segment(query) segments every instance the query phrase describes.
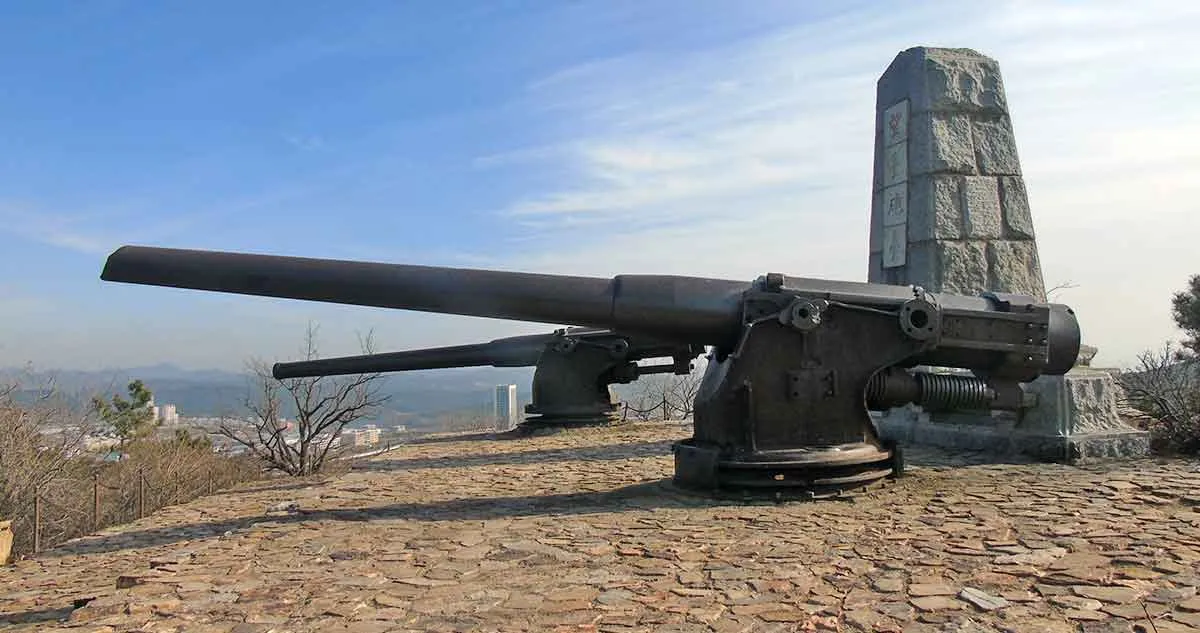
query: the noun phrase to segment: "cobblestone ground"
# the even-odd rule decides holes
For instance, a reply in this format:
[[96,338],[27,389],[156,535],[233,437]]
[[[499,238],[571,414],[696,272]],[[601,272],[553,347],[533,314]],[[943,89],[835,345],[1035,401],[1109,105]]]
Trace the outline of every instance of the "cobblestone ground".
[[909,452],[910,475],[843,500],[745,506],[690,497],[670,490],[670,442],[691,432],[673,424],[620,429],[598,429],[514,440],[440,441],[406,447],[325,482],[286,482],[205,498],[79,541],[0,571],[0,625],[11,630],[258,632],[277,631],[808,631],[1180,631],[1200,629],[1200,462],[1151,460],[1099,467],[985,463],[968,455]]

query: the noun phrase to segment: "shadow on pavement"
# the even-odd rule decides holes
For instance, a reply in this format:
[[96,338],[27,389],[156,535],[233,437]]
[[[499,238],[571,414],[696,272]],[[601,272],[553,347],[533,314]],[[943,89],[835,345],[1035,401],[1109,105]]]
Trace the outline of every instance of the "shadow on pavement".
[[[178,542],[210,538],[247,529],[257,523],[286,524],[320,521],[352,521],[359,522],[397,520],[434,521],[475,520],[537,516],[563,516],[594,513],[606,513],[668,508],[739,506],[746,504],[684,493],[673,486],[668,477],[597,492],[579,492],[512,497],[467,497],[424,503],[409,503],[330,510],[301,510],[293,513],[250,516],[221,521],[157,527],[90,538],[44,552],[38,558],[56,557],[152,548]],[[535,464],[556,461],[620,460],[633,457],[670,455],[672,440],[584,447],[449,457],[377,460],[357,465],[356,470],[400,470],[504,464]],[[917,449],[908,461],[910,465],[938,468],[945,453]],[[981,465],[996,464],[995,455],[989,460],[980,455]],[[973,464],[952,464],[950,468],[969,468]]]
[[485,441],[493,441],[511,438],[505,437],[503,433],[492,431],[480,431],[478,432],[472,432],[455,435],[442,435],[430,437],[423,437],[419,436],[414,438],[405,440],[397,445],[420,445],[462,442]]
[[562,461],[609,461],[641,457],[671,455],[672,439],[663,441],[622,443],[574,448],[548,449],[516,452],[486,453],[438,457],[390,458],[367,460],[353,464],[352,469],[358,471],[384,471],[441,468],[458,468],[491,465],[534,464]]
[[303,489],[324,484],[328,478],[322,478],[318,477],[311,480],[267,482],[254,482],[240,485],[244,487],[234,486],[220,491],[216,494],[226,493],[235,494],[242,494]]
[[672,507],[676,508],[724,505],[729,503],[680,492],[665,478],[598,492],[582,492],[514,497],[473,497],[425,503],[407,503],[357,508],[300,511],[287,514],[260,515],[219,521],[134,530],[72,543],[41,553],[36,559],[152,548],[173,543],[214,537],[247,529],[258,523],[281,524],[321,521],[342,521],[361,522],[385,520],[452,521],[633,511]]
[[[0,612],[0,626],[25,624],[59,622],[67,619],[73,610],[73,606],[54,608],[49,607],[42,609],[13,613],[7,613]],[[0,609],[4,608],[0,604]]]

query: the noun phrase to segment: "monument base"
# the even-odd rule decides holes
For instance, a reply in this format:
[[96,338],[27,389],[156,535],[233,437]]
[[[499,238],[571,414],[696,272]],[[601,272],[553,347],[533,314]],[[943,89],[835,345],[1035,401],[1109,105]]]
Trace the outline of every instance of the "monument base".
[[1079,366],[1063,376],[1043,376],[1024,387],[1036,403],[1022,412],[930,413],[913,406],[899,408],[874,416],[880,436],[903,444],[926,445],[952,449],[982,451],[1003,455],[1017,455],[1037,460],[1078,464],[1117,459],[1134,459],[1147,456],[1150,452],[1149,433],[1128,426],[1117,414],[1118,386],[1108,372]]

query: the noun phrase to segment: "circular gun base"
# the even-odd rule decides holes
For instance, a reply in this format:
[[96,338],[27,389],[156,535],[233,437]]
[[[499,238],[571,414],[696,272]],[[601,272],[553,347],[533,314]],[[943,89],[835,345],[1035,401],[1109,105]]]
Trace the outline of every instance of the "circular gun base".
[[574,428],[598,426],[607,426],[619,423],[620,419],[618,415],[614,414],[559,415],[553,414],[529,415],[518,427],[531,429],[554,428]]
[[849,491],[865,487],[887,478],[898,476],[902,470],[899,452],[865,443],[816,448],[746,452],[738,454],[723,453],[718,447],[700,444],[690,437],[673,445],[675,460],[674,484],[681,489],[721,499],[766,500],[808,500],[835,497]]

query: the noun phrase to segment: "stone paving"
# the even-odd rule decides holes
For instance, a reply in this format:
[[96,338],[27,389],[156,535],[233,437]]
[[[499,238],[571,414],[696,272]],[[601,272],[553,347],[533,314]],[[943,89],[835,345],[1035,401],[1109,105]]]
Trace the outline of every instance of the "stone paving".
[[273,482],[194,501],[0,569],[0,629],[18,631],[375,632],[404,631],[1037,631],[1200,631],[1200,461],[1151,460],[1082,468],[1045,464],[988,464],[983,456],[926,452],[909,454],[909,475],[840,500],[748,505],[702,499],[672,490],[670,441],[691,435],[688,427],[663,424],[588,430],[519,439],[452,439],[403,447],[342,475],[311,482]]

